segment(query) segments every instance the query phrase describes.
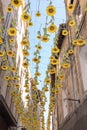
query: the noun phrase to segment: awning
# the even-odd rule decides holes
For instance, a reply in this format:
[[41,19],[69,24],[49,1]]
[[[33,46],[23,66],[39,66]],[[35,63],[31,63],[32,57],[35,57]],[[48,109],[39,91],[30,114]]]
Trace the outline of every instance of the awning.
[[17,122],[12,113],[10,109],[6,103],[6,102],[3,96],[1,94],[0,97],[0,114],[4,119],[8,125],[13,127],[17,126]]

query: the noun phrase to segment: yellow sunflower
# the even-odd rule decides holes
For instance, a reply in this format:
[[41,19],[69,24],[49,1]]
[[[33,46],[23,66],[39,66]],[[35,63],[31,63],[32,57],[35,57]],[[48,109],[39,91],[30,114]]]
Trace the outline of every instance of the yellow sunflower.
[[63,67],[61,68],[66,68],[64,69],[69,68],[70,68],[70,63],[66,62],[63,62],[61,66]]
[[52,53],[56,53],[55,54],[60,52],[60,49],[56,46],[52,48],[51,51]]
[[28,23],[29,26],[33,26],[33,23],[31,22]]
[[41,39],[41,36],[39,35],[38,34],[37,39]]
[[48,92],[49,91],[48,87],[44,87],[43,90],[44,92]]
[[56,58],[53,56],[51,56],[49,57],[50,61]]
[[14,77],[11,79],[17,81],[18,79],[18,77]]
[[14,43],[16,41],[14,39],[10,39],[9,41],[10,43]]
[[8,59],[5,57],[3,57],[2,60],[5,61]]
[[10,80],[10,77],[8,76],[4,76],[4,80]]
[[48,42],[49,40],[50,39],[46,36],[42,36],[41,39],[42,42]]
[[42,46],[40,45],[36,45],[36,48],[39,50],[43,49],[42,48]]
[[16,72],[16,67],[10,67],[10,69],[12,72]]
[[3,57],[4,56],[4,52],[2,51],[0,51],[0,57]]
[[52,59],[50,63],[53,65],[58,65],[59,61],[58,59],[53,59],[53,61]]
[[39,59],[35,57],[35,58],[32,59],[32,61],[36,63],[40,63],[40,60]]
[[46,12],[48,16],[54,16],[56,13],[56,9],[53,5],[49,5],[46,9]]
[[22,4],[21,0],[11,0],[11,4],[15,7],[19,7],[21,4],[22,6]]
[[67,7],[68,12],[69,11],[73,11],[74,9],[74,5],[73,4],[69,4]]
[[13,85],[9,82],[7,85],[7,87],[11,87]]
[[16,87],[14,88],[20,88],[20,85],[18,84],[13,85]]
[[9,13],[13,12],[13,8],[12,7],[8,7],[7,9],[7,13],[8,11]]
[[8,35],[12,36],[16,36],[17,32],[17,30],[15,28],[11,27],[7,30]]
[[74,39],[72,42],[73,45],[77,45],[78,39]]
[[86,41],[84,39],[80,38],[79,38],[77,42],[78,47],[79,46],[82,46],[86,44]]
[[69,55],[71,55],[75,52],[74,51],[73,49],[69,49],[68,52]]
[[26,38],[22,40],[21,44],[25,46],[29,46],[29,43],[28,38],[27,40]]
[[75,25],[75,20],[70,20],[68,24],[71,28],[72,27]]
[[40,17],[41,15],[40,11],[37,11],[35,15],[37,16],[35,17]]
[[44,81],[47,85],[51,83],[51,80],[48,78],[47,77]]
[[30,99],[30,97],[31,96],[27,95],[26,94],[25,99]]
[[29,65],[27,61],[26,61],[25,62],[24,61],[22,65],[24,68],[28,68]]
[[8,67],[4,65],[2,66],[1,67],[2,70],[7,70],[8,68]]
[[0,36],[0,44],[4,43],[3,42],[3,40]]
[[62,85],[59,83],[55,83],[55,87],[58,88],[62,88]]
[[50,69],[47,71],[51,74],[55,74],[56,72],[56,70],[54,69]]
[[8,56],[13,57],[13,51],[9,50],[8,49],[7,54]]
[[48,28],[47,27],[48,32],[53,33],[57,31],[57,26],[56,25],[52,23]]
[[40,73],[37,71],[37,73],[36,71],[34,75],[36,76],[40,76],[42,74]]
[[28,22],[31,18],[31,16],[29,14],[25,13],[24,12],[21,16],[23,21],[26,22]]
[[67,36],[68,34],[68,32],[65,28],[63,31],[62,29],[62,34],[63,36]]
[[25,50],[22,50],[23,56],[29,56],[29,52]]
[[64,74],[58,74],[58,78],[59,80],[63,80],[64,78]]

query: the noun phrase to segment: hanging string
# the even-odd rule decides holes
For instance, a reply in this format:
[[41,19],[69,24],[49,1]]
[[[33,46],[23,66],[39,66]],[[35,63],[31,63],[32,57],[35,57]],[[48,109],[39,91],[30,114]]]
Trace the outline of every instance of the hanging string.
[[39,0],[38,7],[38,11],[39,13],[40,1],[41,0]]

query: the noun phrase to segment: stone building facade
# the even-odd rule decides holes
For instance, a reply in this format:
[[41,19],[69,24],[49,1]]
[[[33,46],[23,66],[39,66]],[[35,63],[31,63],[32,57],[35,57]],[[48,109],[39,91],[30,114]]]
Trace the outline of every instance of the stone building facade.
[[[58,34],[56,39],[58,48],[60,48],[60,52],[58,53],[59,65],[56,66],[57,73],[55,75],[54,85],[57,81],[57,80],[61,83],[61,87],[58,87],[59,93],[55,95],[55,105],[53,111],[52,119],[53,125],[52,130],[86,130],[87,128],[87,109],[86,111],[87,105],[87,60],[87,35],[87,0],[65,0],[66,14],[66,23],[64,23],[59,26],[59,29]],[[64,60],[69,62],[70,67],[61,68],[63,67],[61,67]],[[70,20],[74,20],[75,24],[74,26],[69,26],[69,22]],[[62,31],[64,30],[68,30],[68,35],[66,36],[62,35]],[[76,43],[78,39],[83,40],[84,38],[84,45],[81,44],[82,41],[81,40],[79,45]],[[64,77],[60,79],[62,80],[58,80],[60,69],[63,76]],[[74,9],[68,9],[69,4],[70,5],[73,5]],[[73,50],[73,52],[69,53],[69,50]]]
[[[8,80],[4,80],[4,78],[7,74],[8,76],[8,69],[7,71],[2,70],[1,67],[2,65],[6,65],[10,68],[12,66],[16,66],[17,69],[18,67],[18,71],[17,76],[22,77],[20,84],[22,84],[22,88],[23,87],[23,83],[25,79],[23,76],[23,74],[25,71],[22,66],[23,61],[22,48],[23,50],[21,43],[23,36],[26,30],[26,24],[21,21],[21,15],[23,11],[23,7],[25,6],[25,0],[22,0],[22,6],[21,6],[18,8],[12,8],[15,10],[12,12],[7,12],[8,5],[9,5],[11,1],[9,0],[0,0],[0,17],[3,17],[1,18],[0,19],[0,38],[4,39],[3,40],[4,46],[0,44],[0,51],[4,50],[4,54],[5,53],[9,50],[12,49],[13,52],[14,50],[15,56],[15,61],[13,56],[13,58],[9,58],[9,56],[5,55],[6,60],[0,56],[0,130],[19,130],[21,129],[26,130],[23,127],[21,122],[20,122],[18,114],[16,108],[14,104],[13,98],[11,94],[12,90],[14,89],[14,85],[15,85],[14,81],[11,82],[13,83],[11,87],[9,83],[8,84]],[[9,39],[12,38],[8,36],[7,32],[8,28],[12,26],[12,20],[13,22],[14,26],[16,21],[17,34],[15,38],[14,39],[15,42],[14,47],[11,46],[9,42]],[[15,72],[11,72],[11,77],[9,78],[13,78],[15,76]],[[23,88],[22,92],[25,93],[25,91]],[[22,100],[25,101],[25,98]],[[20,88],[19,91],[21,91]],[[5,61],[7,60],[8,62]],[[2,35],[1,33],[2,31]]]

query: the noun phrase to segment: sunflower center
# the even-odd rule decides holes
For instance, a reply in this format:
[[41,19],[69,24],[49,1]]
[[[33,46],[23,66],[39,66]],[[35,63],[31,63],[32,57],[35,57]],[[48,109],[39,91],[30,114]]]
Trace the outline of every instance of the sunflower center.
[[19,3],[18,0],[14,0],[14,3],[17,4]]
[[14,34],[16,32],[13,30],[11,30],[11,33]]
[[47,38],[43,38],[43,40],[47,40]]
[[54,30],[54,27],[52,26],[50,26],[50,30]]
[[24,19],[28,19],[28,16],[26,15],[25,14]]
[[55,12],[54,11],[53,8],[50,8],[49,11],[51,13]]

